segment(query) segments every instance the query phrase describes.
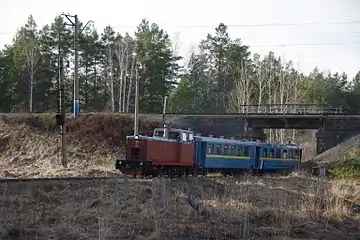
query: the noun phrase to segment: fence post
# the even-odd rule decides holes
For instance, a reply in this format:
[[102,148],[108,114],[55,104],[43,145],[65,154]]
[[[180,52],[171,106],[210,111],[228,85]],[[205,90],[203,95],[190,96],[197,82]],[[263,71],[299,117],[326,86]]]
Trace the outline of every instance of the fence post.
[[319,178],[322,179],[326,179],[326,167],[324,166],[320,166],[319,169]]

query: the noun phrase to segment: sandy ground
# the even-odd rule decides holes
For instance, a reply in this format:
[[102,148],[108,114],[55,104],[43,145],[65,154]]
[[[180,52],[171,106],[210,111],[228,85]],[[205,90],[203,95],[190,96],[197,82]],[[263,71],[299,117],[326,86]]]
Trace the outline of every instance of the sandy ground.
[[[0,188],[0,239],[180,239],[356,239],[360,238],[360,214],[347,203],[335,196],[340,196],[360,201],[360,186],[355,184],[334,182],[325,182],[301,176],[270,177],[244,176],[239,177],[230,177],[214,176],[183,179],[130,179],[122,177],[112,180],[86,180],[67,182],[61,181],[41,183],[28,182],[18,183],[1,183]],[[191,207],[187,200],[188,196],[201,201],[198,211]]]

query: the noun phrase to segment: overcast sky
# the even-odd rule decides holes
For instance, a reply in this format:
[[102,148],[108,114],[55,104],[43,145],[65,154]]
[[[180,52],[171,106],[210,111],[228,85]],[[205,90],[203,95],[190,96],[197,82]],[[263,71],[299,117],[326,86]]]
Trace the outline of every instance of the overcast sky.
[[[59,1],[47,0],[0,0],[0,46],[10,43],[16,30],[26,23],[27,18],[31,13],[40,27],[47,23],[51,23],[56,15],[63,13],[78,14],[80,21],[85,22],[93,20],[100,31],[107,25],[113,26],[115,30],[121,33],[128,31],[133,33],[142,18],[146,18],[151,22],[155,22],[168,32],[173,39],[178,38],[178,53],[186,58],[208,31],[213,32],[215,27],[222,21],[229,26],[230,37],[241,38],[245,44],[250,45],[252,53],[256,52],[262,55],[272,51],[286,60],[292,60],[296,68],[307,73],[317,66],[322,70],[339,71],[344,71],[352,78],[360,68],[360,0],[223,0],[183,0],[179,1],[167,0],[133,0],[129,1],[121,0],[103,0],[99,1],[89,0],[63,0]],[[295,24],[289,26],[271,24]],[[245,25],[259,25],[257,26],[243,26]]]

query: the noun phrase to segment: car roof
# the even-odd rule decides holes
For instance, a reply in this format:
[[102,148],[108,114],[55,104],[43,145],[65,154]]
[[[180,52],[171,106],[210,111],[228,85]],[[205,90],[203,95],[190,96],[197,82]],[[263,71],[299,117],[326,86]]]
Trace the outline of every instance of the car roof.
[[[170,132],[180,132],[193,133],[193,131],[184,129],[173,128],[169,128]],[[155,128],[154,131],[161,131],[159,130],[163,131],[165,129],[163,128]]]
[[237,144],[248,145],[252,145],[256,144],[257,145],[261,143],[253,141],[248,141],[236,140],[230,139],[216,138],[210,137],[196,136],[193,138],[198,139],[200,139],[202,141],[211,143],[226,144]]
[[[170,139],[161,137],[147,136],[137,135],[139,136],[138,140],[153,140],[167,142],[178,142],[174,139]],[[126,139],[134,139],[135,136],[133,135],[128,135],[130,136],[126,136]]]

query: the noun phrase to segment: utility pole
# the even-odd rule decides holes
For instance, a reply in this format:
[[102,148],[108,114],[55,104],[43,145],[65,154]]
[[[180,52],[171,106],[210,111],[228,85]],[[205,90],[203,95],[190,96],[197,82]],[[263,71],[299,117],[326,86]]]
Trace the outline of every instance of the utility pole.
[[[74,53],[75,57],[74,62],[75,60],[74,67],[74,94],[73,111],[74,117],[77,117],[79,113],[80,109],[79,90],[78,66],[78,39],[79,35],[91,21],[88,21],[82,29],[79,29],[79,24],[78,17],[77,15],[61,14],[64,16],[69,20],[70,24],[66,23],[64,24],[66,25],[74,27]],[[71,18],[75,19],[74,20],[73,22],[70,18]]]
[[66,132],[65,113],[65,103],[64,84],[64,71],[63,60],[63,56],[60,55],[59,63],[60,81],[61,86],[60,91],[60,100],[61,116],[63,123],[61,126],[61,135],[62,155],[62,164],[64,168],[67,168],[67,162],[68,164],[67,157],[66,138]]
[[74,17],[75,21],[74,28],[74,50],[75,58],[74,69],[75,67],[74,74],[74,98],[73,109],[74,117],[76,117],[79,113],[79,87],[78,68],[78,25],[78,18],[76,14]]
[[58,47],[58,63],[59,75],[58,86],[59,92],[58,96],[59,96],[58,104],[59,102],[58,113],[56,116],[57,124],[58,126],[59,124],[61,133],[60,132],[61,140],[61,161],[64,168],[67,168],[67,162],[68,164],[67,157],[66,138],[66,134],[65,113],[65,103],[64,82],[64,69],[63,58],[60,47],[60,32],[59,30],[58,37],[58,42],[59,40]]

